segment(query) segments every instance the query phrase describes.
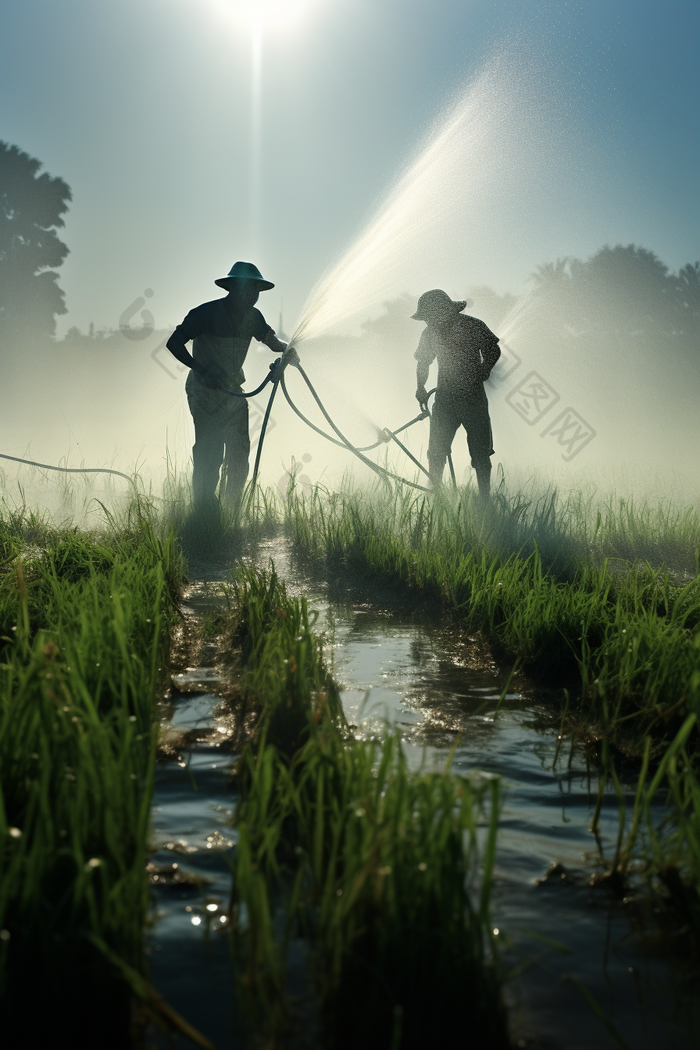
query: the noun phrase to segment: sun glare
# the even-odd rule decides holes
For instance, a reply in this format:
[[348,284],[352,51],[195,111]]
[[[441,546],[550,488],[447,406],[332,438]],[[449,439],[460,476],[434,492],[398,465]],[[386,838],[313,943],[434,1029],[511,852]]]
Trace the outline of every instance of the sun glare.
[[232,7],[234,12],[246,20],[252,25],[261,27],[274,26],[288,23],[294,19],[308,3],[308,0],[232,0]]

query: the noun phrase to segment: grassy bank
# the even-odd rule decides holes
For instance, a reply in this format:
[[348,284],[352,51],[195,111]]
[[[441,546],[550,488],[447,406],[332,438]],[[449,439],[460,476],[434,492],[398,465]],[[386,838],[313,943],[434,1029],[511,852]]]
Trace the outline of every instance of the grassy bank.
[[[563,502],[552,491],[529,500],[522,492],[509,498],[502,488],[486,509],[466,493],[419,497],[395,491],[325,493],[318,489],[308,497],[289,491],[287,526],[296,554],[328,575],[378,585],[415,599],[470,630],[481,629],[503,662],[516,662],[538,681],[568,689],[570,725],[585,739],[594,740],[601,770],[598,807],[592,820],[595,831],[604,794],[611,787],[619,799],[620,829],[615,853],[608,858],[611,881],[622,889],[642,876],[659,900],[670,901],[691,932],[696,951],[700,943],[700,793],[697,774],[700,703],[700,522],[694,509],[636,506],[629,500],[599,505],[575,493]],[[617,769],[620,749],[637,760],[639,781],[633,805],[627,808]],[[659,791],[667,800],[667,816],[659,822]]]
[[[552,492],[528,503],[520,494],[509,500],[504,494],[485,509],[467,495],[461,497],[349,492],[330,494],[317,490],[309,497],[290,492],[287,525],[296,553],[334,574],[370,578],[428,602],[471,630],[482,629],[504,661],[514,661],[544,683],[579,688],[587,718],[621,746],[639,748],[648,732],[663,739],[673,736],[688,713],[697,712],[700,696],[695,673],[700,666],[700,583],[695,568],[700,546],[700,525],[690,512],[675,515],[661,507],[653,521],[650,510],[642,508],[637,517],[631,504],[596,512],[590,502],[571,499],[561,506]],[[633,554],[641,545],[645,560]],[[674,572],[663,560],[672,556]]]
[[144,1017],[156,1007],[143,978],[142,935],[148,901],[146,866],[157,727],[152,716],[159,674],[167,662],[170,628],[176,616],[174,603],[182,577],[182,563],[171,538],[161,542],[136,502],[121,527],[107,525],[98,537],[53,527],[34,515],[19,511],[0,517],[0,958],[3,1028],[22,1034],[25,1046],[53,1042],[57,1033],[70,1034],[71,1046],[125,1047],[138,1035]]
[[505,1018],[491,955],[489,895],[498,813],[498,780],[472,780],[450,774],[411,774],[406,767],[399,737],[389,731],[383,741],[357,742],[348,729],[304,599],[291,599],[275,575],[250,570],[239,576],[231,611],[217,623],[225,644],[241,654],[244,682],[259,704],[257,731],[239,761],[238,780],[241,799],[236,818],[238,844],[233,865],[232,948],[252,1035],[273,1046],[296,1024],[289,994],[289,958],[303,947],[323,1046],[410,1048],[449,1041],[456,1001],[469,1016],[476,1046],[506,1047]]

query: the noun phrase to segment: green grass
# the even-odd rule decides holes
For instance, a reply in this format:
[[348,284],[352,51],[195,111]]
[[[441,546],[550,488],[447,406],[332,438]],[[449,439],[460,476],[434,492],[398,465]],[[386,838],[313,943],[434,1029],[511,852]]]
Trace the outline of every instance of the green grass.
[[[282,511],[275,494],[252,493],[239,507],[192,514],[187,488],[173,477],[165,499],[134,502],[125,518],[90,536],[19,509],[0,516],[0,988],[8,1027],[18,1018],[29,1036],[47,1042],[56,1031],[71,1032],[74,1045],[126,1046],[146,1014],[185,1029],[148,985],[141,948],[148,896],[145,868],[156,735],[152,711],[184,567],[172,539],[174,531],[192,559],[227,562],[278,529]],[[232,585],[230,608],[212,627],[238,656],[256,731],[239,764],[238,848],[234,857],[231,950],[251,1032],[277,1046],[295,1020],[289,985],[290,958],[307,946],[309,983],[326,1047],[404,1048],[449,1041],[455,1001],[467,1014],[478,1046],[507,1046],[506,1025],[488,914],[499,807],[499,781],[408,772],[396,733],[371,742],[353,740],[306,600],[290,598],[277,575],[248,569]],[[581,698],[577,716],[600,741],[601,795],[612,781],[620,803],[620,834],[608,866],[621,887],[644,879],[658,899],[672,904],[700,945],[700,790],[697,773],[700,655],[699,526],[696,510],[613,501],[597,504],[594,494],[514,493],[500,486],[486,510],[468,493],[424,497],[389,491],[289,494],[285,523],[297,554],[326,573],[389,587],[490,638],[497,653],[553,684],[569,685]],[[640,757],[635,803],[628,813],[616,765],[619,747]],[[666,816],[658,821],[659,792],[666,794]],[[34,1009],[38,986],[45,1011]]]
[[151,500],[153,512],[159,523],[159,529],[162,534],[174,532],[189,562],[195,564],[202,562],[211,567],[214,562],[229,566],[234,560],[251,551],[260,540],[278,532],[283,515],[282,501],[275,490],[247,487],[240,502],[229,505],[216,500],[200,508],[193,507],[190,484],[171,467],[166,477],[161,498]]
[[[648,731],[663,739],[672,738],[688,712],[698,710],[698,691],[691,683],[700,663],[700,582],[694,569],[700,544],[700,525],[691,511],[673,516],[669,509],[643,510],[637,518],[631,505],[595,512],[592,503],[572,497],[562,505],[551,492],[529,502],[519,494],[509,500],[502,491],[486,510],[467,494],[441,493],[434,497],[352,491],[330,494],[317,489],[309,498],[290,491],[286,526],[297,554],[333,574],[368,578],[431,604],[471,630],[482,629],[504,660],[515,660],[543,683],[579,687],[587,720],[598,726],[603,722],[602,701],[610,706],[605,730],[620,746],[641,747]],[[655,553],[657,563],[621,560],[639,534],[646,534],[646,553]],[[676,572],[672,573],[661,557],[675,551]],[[684,552],[682,575],[678,552]]]
[[669,915],[672,926],[682,934],[677,939],[677,950],[685,944],[688,961],[696,962],[700,945],[700,786],[696,766],[698,724],[696,714],[690,714],[656,764],[651,766],[652,739],[647,739],[632,805],[628,807],[626,794],[608,748],[603,748],[597,803],[591,829],[596,832],[606,790],[611,784],[617,797],[619,816],[618,834],[613,855],[607,858],[607,869],[603,877],[620,893],[639,893],[640,883],[645,883],[658,915]]
[[23,1031],[28,1045],[52,1040],[56,1032],[71,1033],[72,1045],[126,1046],[132,1037],[134,991],[143,988],[142,934],[148,903],[147,859],[157,728],[152,712],[157,686],[168,657],[169,637],[183,566],[171,538],[161,542],[137,503],[123,524],[94,538],[70,529],[55,529],[36,515],[17,513],[0,518],[0,841],[0,987],[6,1031]]
[[238,776],[241,800],[236,820],[238,843],[233,867],[232,944],[241,989],[253,1032],[275,1042],[292,1023],[287,986],[287,957],[291,941],[303,939],[310,953],[310,977],[326,1047],[410,1048],[449,1041],[456,1002],[468,1013],[477,1044],[486,1048],[507,1046],[505,1016],[490,944],[489,897],[499,805],[497,778],[481,781],[449,774],[413,774],[408,771],[398,734],[388,732],[382,741],[358,742],[347,731],[334,683],[325,667],[304,599],[291,599],[275,574],[244,570],[238,581],[230,621],[230,640],[240,647],[248,685],[259,698],[261,712],[256,739],[243,753]]
[[[575,493],[560,501],[554,491],[529,497],[521,492],[509,497],[501,485],[491,505],[485,509],[467,493],[418,497],[397,491],[327,493],[318,489],[306,498],[290,490],[286,527],[298,556],[330,575],[377,583],[420,601],[470,630],[481,629],[503,661],[516,660],[539,681],[568,688],[577,702],[567,706],[569,728],[581,738],[594,741],[601,772],[594,831],[608,784],[613,783],[620,805],[619,835],[614,855],[607,859],[609,877],[622,893],[639,883],[640,874],[659,902],[669,903],[692,932],[696,952],[700,939],[700,794],[697,771],[700,704],[700,521],[694,508],[655,507],[617,499],[600,505]],[[635,803],[628,813],[617,767],[620,749],[639,763]],[[659,791],[666,797],[665,815],[659,824]]]

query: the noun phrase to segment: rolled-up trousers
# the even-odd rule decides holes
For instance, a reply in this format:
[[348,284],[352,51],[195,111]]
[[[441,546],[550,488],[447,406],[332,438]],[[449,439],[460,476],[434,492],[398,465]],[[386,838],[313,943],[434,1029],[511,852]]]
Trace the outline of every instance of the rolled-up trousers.
[[475,470],[480,483],[487,483],[491,469],[490,458],[494,453],[487,397],[482,387],[474,398],[454,400],[441,397],[438,390],[431,417],[428,455],[430,479],[434,486],[440,485],[446,460],[458,428],[462,426],[466,429],[467,442],[472,466]]
[[214,498],[222,463],[225,467],[225,487],[220,496],[230,503],[240,497],[247,480],[250,445],[248,422],[248,404],[246,399],[233,397],[218,390],[210,390],[202,384],[188,384],[187,391],[188,401],[195,428],[195,443],[192,450],[193,460],[193,495],[195,503],[201,503]]

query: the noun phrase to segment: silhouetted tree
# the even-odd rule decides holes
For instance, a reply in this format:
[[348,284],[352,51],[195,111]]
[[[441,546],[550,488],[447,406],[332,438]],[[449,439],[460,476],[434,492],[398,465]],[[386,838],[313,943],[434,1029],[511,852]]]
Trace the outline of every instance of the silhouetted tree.
[[549,311],[552,322],[578,335],[585,334],[599,342],[611,338],[658,345],[661,340],[687,345],[697,338],[700,309],[700,266],[687,265],[675,276],[652,251],[632,245],[604,246],[585,262],[571,257],[540,265],[532,275],[535,283],[535,295]]
[[550,262],[539,265],[534,273],[531,275],[539,288],[549,290],[560,287],[570,278],[570,274],[567,268],[570,260],[567,256],[563,258],[558,258],[555,263]]
[[61,179],[40,171],[42,163],[16,147],[0,141],[0,333],[3,343],[20,335],[33,337],[54,335],[56,316],[66,312],[63,293],[58,285],[58,275],[53,268],[60,266],[68,253],[68,248],[57,238],[56,229],[64,225],[63,216],[71,199],[70,187]]
[[395,299],[383,301],[383,313],[376,318],[363,322],[361,326],[365,336],[378,341],[385,346],[392,345],[403,345],[405,341],[415,336],[415,321],[411,320],[411,315],[416,309],[415,298],[405,293]]
[[677,312],[676,316],[680,320],[682,331],[697,341],[700,334],[700,261],[693,264],[688,264],[681,269],[675,279],[675,300]]
[[497,334],[499,328],[518,301],[517,296],[507,292],[501,295],[488,286],[475,286],[469,288],[467,294],[469,298],[469,303],[465,312],[469,314],[473,314],[486,323]]

